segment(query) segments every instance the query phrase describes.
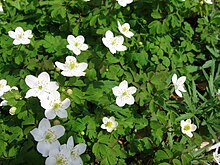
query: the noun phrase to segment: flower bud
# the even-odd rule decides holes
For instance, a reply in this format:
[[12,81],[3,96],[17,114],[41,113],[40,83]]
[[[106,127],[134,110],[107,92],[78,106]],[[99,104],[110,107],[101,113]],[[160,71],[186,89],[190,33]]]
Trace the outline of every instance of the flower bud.
[[81,135],[85,135],[85,132],[83,131],[80,132]]
[[9,114],[11,115],[15,115],[15,113],[17,109],[16,107],[11,107],[9,110]]
[[58,72],[60,72],[60,68],[56,67],[56,69],[54,69]]
[[53,124],[56,125],[60,125],[60,121],[56,119],[56,120],[53,121]]
[[73,91],[71,89],[67,89],[67,93],[68,95],[72,95]]

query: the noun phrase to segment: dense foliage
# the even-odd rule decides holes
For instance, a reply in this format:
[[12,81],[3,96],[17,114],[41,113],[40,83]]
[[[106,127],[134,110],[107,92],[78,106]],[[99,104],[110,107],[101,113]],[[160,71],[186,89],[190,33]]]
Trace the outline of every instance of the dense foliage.
[[[220,141],[220,97],[218,91],[220,83],[220,10],[220,0],[214,0],[212,5],[202,0],[135,0],[123,8],[116,0],[91,0],[87,2],[79,0],[6,0],[1,2],[4,10],[0,14],[0,79],[5,79],[10,87],[15,86],[19,89],[5,92],[2,98],[8,101],[8,105],[0,108],[0,164],[44,164],[45,159],[36,149],[37,143],[30,133],[45,116],[45,110],[41,105],[41,101],[35,97],[24,98],[29,88],[24,79],[29,75],[37,76],[43,72],[47,72],[50,76],[51,81],[57,82],[62,100],[66,98],[70,99],[71,105],[67,108],[68,118],[59,118],[58,116],[50,121],[51,125],[62,125],[65,129],[65,133],[59,140],[61,144],[65,144],[71,135],[75,144],[83,143],[87,145],[86,152],[80,156],[85,164],[118,165],[131,164],[159,164],[164,165],[169,164],[180,165],[213,163],[213,152],[207,148]],[[124,51],[118,51],[113,54],[103,43],[102,39],[109,29],[116,36],[122,35],[118,29],[118,20],[121,24],[130,23],[130,31],[135,34],[130,38],[124,37],[123,45],[128,48]],[[74,56],[79,63],[88,63],[85,76],[77,77],[68,77],[61,74],[62,70],[56,66],[55,62],[65,63],[66,56]],[[112,89],[117,86],[125,79],[130,87],[134,87],[138,90],[133,94],[135,101],[134,105],[117,106]],[[16,27],[21,27],[25,30],[32,30],[33,36],[30,40],[30,44],[13,45],[13,39],[9,36],[8,31],[15,31]],[[67,35],[84,36],[88,49],[77,55],[67,48]],[[184,85],[185,91],[182,98],[175,94],[172,77],[175,73],[178,77],[187,76]],[[197,128],[191,138],[181,131],[181,121],[191,119]],[[112,117],[119,123],[112,132],[101,128],[103,117]],[[208,142],[206,147],[200,147],[203,142]],[[11,113],[12,106],[15,113]]]

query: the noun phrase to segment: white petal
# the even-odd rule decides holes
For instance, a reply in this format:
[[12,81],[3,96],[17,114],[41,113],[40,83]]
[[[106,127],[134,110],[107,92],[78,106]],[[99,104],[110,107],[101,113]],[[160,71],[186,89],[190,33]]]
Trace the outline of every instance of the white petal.
[[70,99],[66,98],[63,102],[62,100],[62,106],[60,106],[64,109],[67,109],[70,105]]
[[47,86],[48,90],[49,88],[48,92],[56,91],[59,87],[59,84],[56,82],[49,82]]
[[184,122],[187,124],[191,124],[191,119],[188,119]]
[[46,72],[42,72],[38,77],[38,79],[43,81],[46,82],[50,82],[50,77],[48,73]]
[[210,150],[218,148],[220,148],[220,142],[219,142],[214,145],[210,147]]
[[191,126],[191,131],[195,131],[197,128],[197,126],[193,124]]
[[59,153],[59,149],[57,148],[55,148],[49,151],[49,156],[51,157],[55,156]]
[[123,107],[125,104],[125,100],[124,102],[123,97],[117,97],[116,99],[116,103],[119,107]]
[[27,75],[25,79],[25,83],[31,88],[34,88],[38,86],[37,84],[37,80],[38,80],[35,76],[31,75]]
[[66,110],[62,109],[62,110],[57,111],[57,116],[60,118],[67,118],[68,115]]
[[64,135],[65,131],[65,128],[63,126],[59,125],[54,125],[56,126],[51,127],[51,130],[53,130],[57,136],[59,138]]
[[54,119],[56,116],[56,114],[54,110],[45,110],[45,114],[46,118],[52,120],[50,119]]
[[83,71],[87,69],[88,65],[87,63],[83,62],[81,63],[79,63],[78,66],[77,70]]
[[177,75],[175,73],[172,77],[172,83],[175,85],[177,82]]
[[127,90],[128,88],[128,82],[125,80],[124,80],[119,84],[119,88],[122,90]]
[[182,93],[178,90],[175,90],[175,93],[180,97],[182,97]]
[[53,157],[48,157],[45,162],[45,165],[56,165],[56,159]]
[[123,45],[119,45],[121,46],[117,46],[116,49],[118,51],[123,51],[127,50],[127,47]]
[[88,49],[88,45],[86,44],[82,44],[80,48],[80,49],[84,51]]
[[11,38],[15,39],[16,37],[16,33],[13,31],[9,31],[8,33]]
[[113,47],[109,47],[109,51],[113,54],[115,54],[116,53],[116,49]]
[[80,49],[76,47],[72,47],[72,50],[74,54],[79,55],[81,53]]
[[30,40],[28,38],[24,38],[20,41],[23,41],[21,43],[25,45],[30,43]]
[[71,61],[75,63],[76,62],[77,62],[76,58],[72,56],[67,56],[66,59],[66,61]]
[[107,123],[109,119],[107,117],[103,117],[102,122],[103,120],[104,125],[105,124]]
[[33,136],[35,141],[42,141],[43,139],[43,132],[40,130],[36,128],[35,128],[31,131],[30,132],[32,136]]
[[37,97],[38,93],[36,90],[37,89],[29,89],[26,94],[25,97],[26,98],[33,97],[31,96],[36,97]]
[[23,28],[19,27],[18,26],[15,30],[16,35],[17,34],[24,33],[24,32]]
[[130,87],[127,89],[127,93],[130,95],[134,94],[137,90],[137,88],[135,87]]
[[135,100],[134,101],[134,97],[132,96],[128,97],[127,95],[125,100],[124,98],[126,104],[127,103],[129,105],[133,105]]
[[83,165],[83,162],[81,158],[79,157],[78,156],[75,160],[75,157],[72,161],[72,165]]
[[181,127],[183,128],[186,124],[184,120],[181,120]]
[[186,80],[186,76],[184,76],[180,77],[177,81],[177,83],[178,85],[183,84]]
[[68,43],[71,44],[75,41],[75,37],[72,35],[68,35],[67,38]]
[[13,42],[14,45],[17,45],[22,44],[22,40],[18,40],[16,38]]
[[112,32],[112,31],[109,30],[105,33],[105,37],[108,38],[113,38],[114,36]]
[[32,38],[33,37],[32,32],[31,30],[28,30],[24,32],[25,39],[26,38]]
[[188,130],[185,134],[191,138],[193,137],[193,134],[189,131]]
[[43,157],[47,157],[49,154],[49,150],[50,146],[49,143],[43,142],[45,141],[40,141],[39,143],[38,141],[37,147],[37,151],[42,154]]
[[102,123],[101,127],[102,129],[106,129],[107,128],[104,123],[103,125]]
[[69,148],[73,148],[74,147],[74,143],[73,138],[74,137],[70,136],[67,141],[67,146],[69,146]]
[[119,89],[119,86],[116,86],[112,88],[113,94],[116,96],[121,96],[122,95],[122,91],[120,87]]
[[79,155],[83,154],[86,150],[87,145],[82,143],[81,144],[77,144],[75,147],[77,150]]
[[76,40],[80,43],[84,43],[85,39],[82,35],[80,35],[76,37]]
[[39,129],[44,132],[45,131],[47,131],[51,126],[51,125],[48,119],[44,118],[40,121],[38,128]]
[[64,64],[59,62],[55,62],[55,64],[59,69],[63,70],[67,70],[69,68]]

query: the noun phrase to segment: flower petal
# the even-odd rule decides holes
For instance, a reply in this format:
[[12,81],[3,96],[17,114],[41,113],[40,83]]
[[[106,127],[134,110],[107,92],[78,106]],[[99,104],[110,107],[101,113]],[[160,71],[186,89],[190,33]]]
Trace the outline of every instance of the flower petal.
[[125,101],[124,101],[123,97],[117,97],[116,99],[116,103],[119,107],[123,107],[125,105]]
[[38,80],[35,76],[31,75],[27,75],[25,79],[25,82],[27,85],[28,86],[31,88],[33,88],[37,87],[37,80]]
[[175,73],[172,77],[172,83],[175,85],[177,82],[177,75]]
[[50,120],[55,118],[56,116],[56,114],[54,110],[50,110],[46,109],[45,111],[45,115],[47,119],[51,119]]
[[81,144],[77,144],[75,147],[77,150],[79,155],[83,154],[86,150],[87,145],[82,143]]
[[48,119],[44,118],[40,121],[38,128],[39,129],[44,132],[46,132],[51,126],[51,125]]
[[63,126],[59,125],[56,125],[50,128],[52,129],[50,130],[54,131],[57,136],[57,138],[59,138],[64,135],[65,131],[65,128]]

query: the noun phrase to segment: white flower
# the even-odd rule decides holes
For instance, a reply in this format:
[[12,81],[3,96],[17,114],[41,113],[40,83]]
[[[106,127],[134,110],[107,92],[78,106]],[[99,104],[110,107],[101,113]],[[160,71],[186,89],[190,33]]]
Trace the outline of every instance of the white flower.
[[73,51],[74,54],[78,55],[82,52],[80,51],[84,51],[88,49],[88,45],[86,44],[84,44],[85,39],[84,38],[82,35],[80,35],[76,37],[75,37],[72,35],[68,35],[67,40],[69,44],[68,46],[67,44],[67,48],[72,51]]
[[9,110],[9,114],[11,115],[15,115],[17,108],[15,107],[11,107]]
[[210,147],[209,150],[215,149],[215,152],[213,152],[213,157],[215,161],[218,165],[220,165],[220,154],[218,152],[220,146],[220,142],[218,142],[218,143]]
[[220,90],[219,88],[216,94],[218,96],[220,96]]
[[10,37],[14,39],[13,44],[15,45],[24,44],[28,44],[30,43],[30,39],[28,39],[33,37],[32,32],[31,30],[24,31],[21,27],[17,27],[15,30],[15,32],[13,31],[9,31],[8,33]]
[[182,97],[182,93],[180,92],[186,92],[186,90],[184,88],[184,82],[186,81],[186,77],[184,76],[183,76],[178,79],[177,80],[177,76],[175,73],[172,77],[172,81],[174,85],[175,89],[175,93],[180,97]]
[[133,32],[129,31],[130,29],[130,25],[128,23],[124,23],[122,26],[119,21],[117,21],[118,25],[118,28],[121,33],[125,36],[129,38],[130,38],[135,34]]
[[65,128],[63,126],[59,125],[58,125],[51,127],[50,123],[48,119],[43,118],[40,122],[38,128],[36,128],[31,131],[30,132],[36,141],[38,142],[37,147],[38,153],[39,151],[42,155],[42,156],[46,157],[49,155],[49,151],[53,149],[61,147],[60,146],[60,144],[58,140],[61,136],[63,136],[65,132]]
[[128,5],[126,4],[129,4],[133,2],[133,0],[117,0],[119,4],[119,5],[124,7]]
[[69,159],[70,157],[70,151],[66,148],[62,148],[59,152],[59,150],[60,149],[56,148],[54,149],[49,152],[49,156],[46,160],[45,165],[69,165],[71,164]]
[[9,91],[10,91],[11,88],[8,84],[7,86],[7,81],[3,79],[1,80],[0,81],[0,96],[1,98],[4,94],[5,93]]
[[214,3],[210,0],[204,0],[205,3],[209,4],[213,4]]
[[45,110],[45,116],[49,119],[53,119],[57,116],[61,118],[67,118],[67,113],[66,109],[70,106],[70,101],[67,97],[66,99],[62,101],[60,97],[60,93],[57,91],[52,91],[48,96],[46,95],[42,97],[41,98],[40,103],[41,101],[41,105]]
[[186,121],[182,120],[181,121],[181,130],[183,134],[185,134],[191,138],[193,136],[192,132],[194,132],[197,128],[197,126],[193,124],[191,124],[191,119],[187,119]]
[[66,59],[65,64],[59,62],[55,62],[55,64],[59,69],[64,70],[60,73],[64,76],[70,77],[77,76],[75,77],[85,76],[86,73],[84,72],[88,66],[88,64],[83,62],[82,63],[78,63],[75,57],[71,56],[67,56]]
[[124,37],[120,35],[121,36],[118,36],[114,37],[113,33],[109,30],[105,33],[105,37],[102,38],[102,41],[105,46],[109,48],[109,49],[112,54],[116,53],[116,51],[123,51],[127,50],[127,47],[123,45],[122,45],[124,41]]
[[134,94],[137,90],[137,88],[135,87],[129,87],[128,89],[128,82],[125,80],[123,81],[118,85],[120,86],[116,86],[112,88],[113,94],[117,97],[116,99],[116,103],[119,107],[123,107],[126,104],[130,105],[134,104],[134,97],[131,95]]
[[106,129],[108,131],[106,132],[111,132],[118,126],[118,122],[116,122],[114,117],[106,118],[108,117],[103,117],[102,122],[103,120],[103,124],[101,126],[102,129]]
[[85,152],[87,145],[83,143],[77,144],[74,148],[74,143],[73,138],[71,135],[68,139],[67,144],[65,144],[60,147],[61,149],[66,148],[70,151],[70,159],[71,165],[83,165],[83,162],[80,156],[82,154]]
[[25,98],[28,98],[32,96],[34,97],[38,97],[40,99],[42,96],[47,95],[52,92],[57,90],[59,87],[57,82],[50,82],[50,77],[48,73],[47,72],[43,72],[37,77],[30,75],[26,76],[25,81],[26,83],[31,89],[28,90],[26,94]]
[[0,12],[3,12],[4,11],[2,5],[1,1],[0,3]]

